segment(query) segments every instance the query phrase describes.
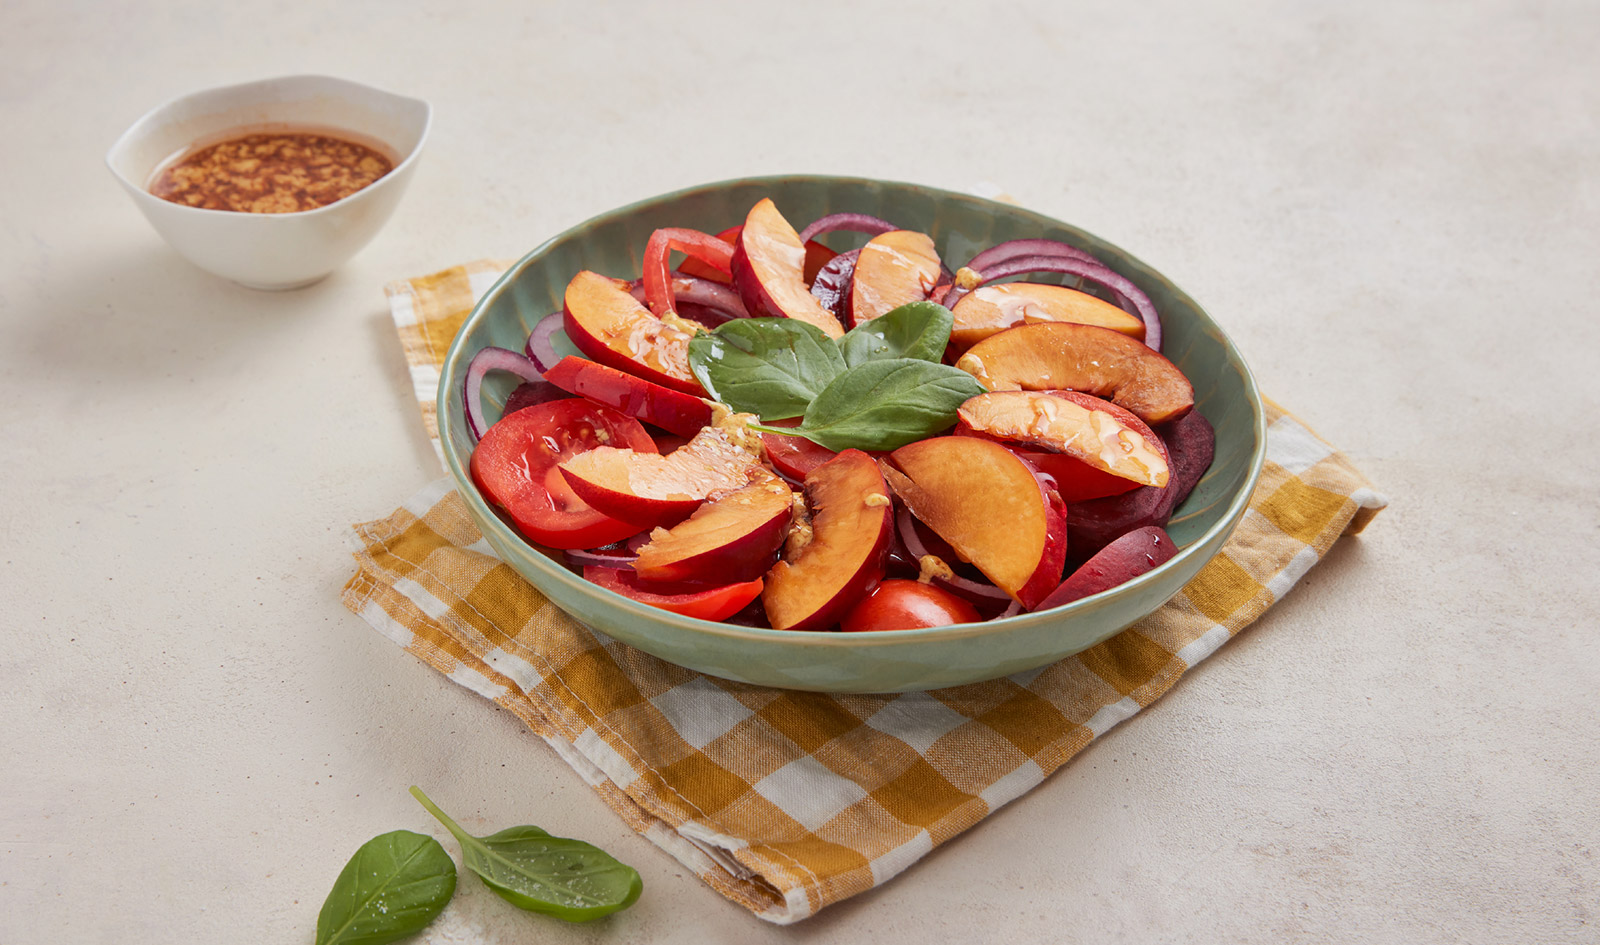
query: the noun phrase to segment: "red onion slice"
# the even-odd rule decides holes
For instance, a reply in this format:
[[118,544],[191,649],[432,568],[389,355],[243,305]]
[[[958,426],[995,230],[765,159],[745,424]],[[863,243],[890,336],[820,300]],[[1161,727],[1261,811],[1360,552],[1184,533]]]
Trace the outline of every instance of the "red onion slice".
[[916,574],[920,573],[920,565],[917,557],[913,555],[907,547],[898,527],[891,531],[889,548],[886,553],[886,566],[889,572],[901,571]]
[[1021,613],[1022,608],[1020,602],[1012,599],[1006,609],[991,619],[998,619],[1016,616]]
[[[723,314],[728,318],[747,318],[749,314],[740,296],[731,286],[674,271],[669,282],[674,301],[700,306]],[[641,302],[646,302],[642,280],[637,280],[630,285],[630,293]]]
[[485,375],[492,370],[505,371],[516,375],[525,381],[543,383],[542,373],[533,361],[521,354],[507,349],[491,346],[478,351],[469,363],[464,382],[463,397],[468,428],[475,442],[487,431],[490,425],[483,410],[481,395],[481,388]]
[[675,300],[702,306],[725,313],[731,318],[748,318],[749,313],[738,292],[728,285],[702,278],[675,273],[670,282]]
[[1103,266],[1103,262],[1088,252],[1060,241],[1041,239],[1020,239],[999,243],[973,257],[967,264],[967,268],[982,272],[995,265],[1023,256],[1063,256]]
[[674,309],[680,317],[696,323],[708,329],[713,329],[740,316],[730,315],[727,311],[680,300],[674,303]]
[[618,554],[600,550],[567,550],[562,552],[568,564],[580,567],[598,566],[607,568],[631,570],[637,555],[627,554]]
[[564,320],[562,311],[557,311],[546,316],[536,325],[530,334],[525,346],[526,355],[541,373],[550,369],[561,360],[554,348],[551,338],[554,333],[564,329]]
[[799,235],[800,241],[804,244],[819,235],[840,230],[846,230],[874,236],[901,229],[894,224],[876,217],[858,213],[842,212],[825,216],[808,225]]
[[978,272],[979,283],[964,289],[958,281],[940,303],[951,308],[973,288],[1006,277],[1036,272],[1052,272],[1075,276],[1097,283],[1114,292],[1133,305],[1135,314],[1144,322],[1146,331],[1144,343],[1153,350],[1160,351],[1162,335],[1161,322],[1153,304],[1147,295],[1129,280],[1099,263],[1063,256],[1032,255],[1014,257]]
[[[1008,594],[994,585],[972,580],[953,573],[950,578],[934,577],[932,582],[977,603],[1011,599]],[[897,510],[896,520],[897,530],[901,541],[908,552],[920,565],[920,559],[931,554],[916,532],[914,517],[909,509],[902,507]]]

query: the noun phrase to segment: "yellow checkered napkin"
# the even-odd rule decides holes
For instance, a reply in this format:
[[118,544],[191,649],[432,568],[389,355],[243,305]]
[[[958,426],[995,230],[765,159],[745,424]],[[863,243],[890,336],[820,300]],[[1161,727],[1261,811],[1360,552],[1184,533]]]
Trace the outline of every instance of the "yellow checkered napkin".
[[[357,526],[359,570],[343,591],[345,605],[439,671],[510,710],[550,744],[625,820],[730,898],[772,923],[792,923],[885,881],[1043,780],[1099,735],[1154,701],[1183,674],[1280,599],[1341,535],[1359,531],[1386,502],[1346,459],[1276,405],[1269,405],[1268,462],[1249,511],[1224,549],[1176,598],[1136,626],[1076,657],[1004,679],[939,691],[893,695],[831,695],[768,689],[717,679],[661,661],[576,623],[492,555],[448,479],[434,483],[387,518]],[[389,287],[395,316],[429,421],[439,361],[462,317],[499,268],[480,263]]]

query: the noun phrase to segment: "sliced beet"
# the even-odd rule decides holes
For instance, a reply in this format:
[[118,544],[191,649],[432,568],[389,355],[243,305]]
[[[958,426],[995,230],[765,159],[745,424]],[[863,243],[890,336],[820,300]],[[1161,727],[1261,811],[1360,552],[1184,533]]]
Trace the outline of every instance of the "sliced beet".
[[843,322],[848,318],[849,299],[856,261],[860,250],[854,249],[836,256],[821,268],[809,289],[822,305]]
[[1172,498],[1169,513],[1185,500],[1198,483],[1214,459],[1215,438],[1213,428],[1198,411],[1194,410],[1177,420],[1162,425],[1155,431],[1168,446],[1171,461],[1169,487]]

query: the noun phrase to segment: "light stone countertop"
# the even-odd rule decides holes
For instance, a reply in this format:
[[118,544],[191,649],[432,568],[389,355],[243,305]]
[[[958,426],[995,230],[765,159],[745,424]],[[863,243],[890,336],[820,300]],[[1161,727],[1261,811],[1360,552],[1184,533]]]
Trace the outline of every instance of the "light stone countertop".
[[[645,898],[606,923],[572,927],[515,912],[463,874],[457,899],[419,942],[462,942],[1544,942],[1600,942],[1600,646],[1600,367],[1600,70],[1600,7],[1591,2],[998,4],[520,3],[125,4],[79,5],[10,0],[0,12],[0,537],[0,943],[310,942],[321,898],[356,845],[391,828],[440,832],[405,792],[415,782],[472,824],[534,823],[605,846],[644,874]],[[1146,712],[1096,743],[1045,784],[888,884],[787,930],[757,922],[626,828],[552,752],[506,713],[439,676],[342,609],[347,523],[379,517],[441,472],[420,428],[381,285],[476,257],[514,256],[597,211],[698,182],[789,171],[874,176],[963,190],[994,181],[1030,207],[1098,233],[1164,270],[1226,326],[1267,392],[1345,450],[1393,501],[1364,537],[1341,544],[1288,598]],[[432,101],[435,132],[409,194],[379,238],[328,280],[288,294],[247,291],[195,270],[162,244],[101,164],[115,136],[155,103],[202,87],[301,71],[341,75]]]

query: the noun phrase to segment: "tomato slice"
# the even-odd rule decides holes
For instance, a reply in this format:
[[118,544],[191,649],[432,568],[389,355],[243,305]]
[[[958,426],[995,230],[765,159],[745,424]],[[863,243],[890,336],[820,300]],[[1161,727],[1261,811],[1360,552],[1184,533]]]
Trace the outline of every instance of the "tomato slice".
[[[761,432],[769,463],[775,470],[797,483],[802,482],[812,470],[836,457],[837,453],[805,437]],[[797,427],[803,422],[800,417],[767,422],[767,426],[784,427]],[[892,451],[886,450],[865,450],[871,457],[880,458]]]
[[693,259],[699,260],[726,277],[731,277],[732,244],[702,231],[683,228],[662,228],[654,231],[648,241],[644,252],[642,278],[647,304],[657,318],[674,309],[670,282],[669,258],[673,250],[684,252]]
[[[795,481],[802,482],[812,470],[835,457],[837,453],[804,437],[767,433],[761,433],[768,460],[777,471]],[[770,422],[769,426],[788,427],[798,426],[802,421],[798,418]]]
[[763,579],[711,587],[699,585],[647,582],[640,581],[632,571],[594,566],[585,566],[583,574],[585,579],[597,585],[642,603],[686,616],[713,621],[723,620],[741,611],[759,595],[763,588]]
[[596,548],[631,536],[640,530],[595,510],[574,494],[557,465],[566,459],[605,444],[654,454],[656,446],[638,420],[579,397],[538,404],[505,416],[487,431],[472,455],[469,468],[475,483],[490,502],[505,510],[523,535],[535,543],[558,549]]
[[[815,240],[807,241],[804,268],[804,280],[809,284],[815,280],[817,274],[826,263],[835,257],[837,253]],[[681,273],[707,279],[725,284],[731,284],[732,280],[730,274],[718,270],[690,256],[677,268]],[[731,246],[735,244],[742,229],[742,225],[731,227],[715,235],[717,238],[726,242]]]

